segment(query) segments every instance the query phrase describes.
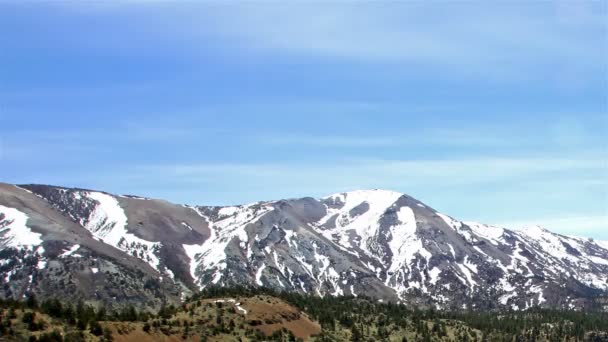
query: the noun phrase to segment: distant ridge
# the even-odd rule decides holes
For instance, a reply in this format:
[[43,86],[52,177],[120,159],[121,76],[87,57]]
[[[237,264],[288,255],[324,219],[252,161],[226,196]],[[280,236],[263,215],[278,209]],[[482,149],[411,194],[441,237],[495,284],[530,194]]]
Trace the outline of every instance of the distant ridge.
[[330,195],[319,199],[307,198],[270,201],[227,207],[182,205],[130,195],[118,196],[99,191],[40,185],[22,185],[0,184],[0,277],[3,287],[0,297],[19,298],[31,293],[41,297],[80,298],[109,305],[133,304],[139,307],[158,308],[165,303],[177,303],[194,292],[211,285],[229,286],[246,284],[319,295],[365,295],[376,299],[447,310],[476,309],[484,310],[501,309],[521,310],[535,306],[571,309],[608,309],[605,298],[608,288],[608,242],[560,235],[540,227],[532,227],[519,231],[454,219],[407,195],[387,190],[359,190]]

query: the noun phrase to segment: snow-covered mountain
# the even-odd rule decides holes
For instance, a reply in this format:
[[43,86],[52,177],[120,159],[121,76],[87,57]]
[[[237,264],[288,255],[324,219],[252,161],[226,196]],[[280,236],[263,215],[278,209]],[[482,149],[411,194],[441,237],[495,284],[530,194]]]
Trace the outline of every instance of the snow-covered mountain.
[[3,286],[0,297],[21,297],[31,292],[40,296],[79,297],[105,303],[130,303],[147,307],[157,307],[163,302],[176,302],[193,291],[212,285],[248,284],[322,295],[365,295],[383,300],[449,309],[524,309],[534,306],[608,309],[608,242],[556,234],[540,227],[528,227],[516,231],[473,222],[463,222],[441,213],[407,195],[383,190],[364,190],[337,194],[319,199],[307,198],[262,202],[230,207],[212,207],[176,205],[164,201],[132,196],[115,196],[104,192],[37,185],[17,186],[0,183],[0,280]]

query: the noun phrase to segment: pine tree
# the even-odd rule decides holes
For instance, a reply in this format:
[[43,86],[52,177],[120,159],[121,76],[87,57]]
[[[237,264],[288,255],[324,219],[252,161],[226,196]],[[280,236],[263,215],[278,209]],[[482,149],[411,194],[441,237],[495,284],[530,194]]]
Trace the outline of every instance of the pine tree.
[[362,341],[362,337],[361,333],[358,328],[354,325],[351,330],[351,341],[353,342],[357,342]]
[[36,298],[34,294],[32,293],[33,294],[29,294],[26,300],[26,306],[31,309],[39,308],[38,307],[38,303]]

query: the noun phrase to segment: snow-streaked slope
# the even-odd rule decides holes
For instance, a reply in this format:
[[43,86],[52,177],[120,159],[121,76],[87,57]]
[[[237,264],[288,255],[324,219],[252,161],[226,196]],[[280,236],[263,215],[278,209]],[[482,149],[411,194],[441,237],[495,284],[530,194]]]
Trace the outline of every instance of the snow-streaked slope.
[[391,238],[388,244],[392,255],[391,263],[389,268],[389,272],[396,272],[403,268],[410,269],[410,263],[418,252],[427,255],[431,254],[423,248],[421,240],[416,235],[416,219],[413,210],[408,207],[402,207],[397,214],[400,224],[390,227]]
[[[326,215],[312,226],[315,230],[332,241],[340,248],[359,257],[364,266],[387,286],[400,295],[413,291],[428,292],[427,284],[435,284],[441,272],[439,268],[429,267],[428,263],[432,256],[417,230],[416,211],[430,211],[426,206],[398,192],[382,190],[359,190],[329,196],[321,199],[326,208]],[[405,202],[398,205],[400,199]]]
[[[361,258],[369,270],[400,295],[410,294],[417,290],[430,294],[435,300],[443,296],[433,292],[436,285],[442,282],[448,288],[465,286],[467,295],[473,296],[488,280],[498,292],[505,294],[500,298],[504,301],[517,297],[517,288],[524,292],[530,291],[536,294],[538,303],[545,303],[544,286],[536,285],[536,281],[527,281],[521,284],[512,283],[515,276],[522,275],[526,277],[543,276],[560,283],[563,277],[572,275],[588,286],[600,289],[608,289],[608,268],[604,268],[608,260],[605,255],[598,255],[590,251],[583,240],[561,236],[538,227],[531,227],[522,232],[513,231],[500,227],[473,222],[463,222],[444,214],[432,211],[428,206],[420,204],[394,208],[396,201],[404,195],[390,191],[368,190],[337,194],[321,199],[327,207],[326,215],[312,226],[315,230],[329,239],[344,250]],[[460,238],[449,237],[449,232],[443,232],[441,240],[427,240],[428,234],[417,230],[417,214],[423,215],[422,221],[433,222],[432,214],[453,230]],[[391,221],[385,217],[391,207],[397,211],[398,223],[383,228],[382,221]],[[430,265],[430,260],[436,256],[437,249],[454,261],[438,265],[437,259]],[[509,302],[511,307],[519,306]],[[451,283],[455,278],[457,283]]]
[[24,213],[16,209],[0,205],[0,243],[4,247],[28,247],[37,246],[42,243],[41,234],[35,233],[27,226],[28,216]]
[[564,243],[565,240],[570,240],[566,243],[578,245],[577,241],[573,239],[566,239],[551,232],[546,229],[539,226],[529,226],[521,229],[518,233],[531,243],[537,244],[540,249],[550,255],[550,256],[558,259],[576,263],[581,261],[581,259],[585,257],[582,255],[579,256],[568,252]]
[[[423,269],[428,266],[428,262],[432,256],[425,247],[421,238],[416,234],[417,230],[416,219],[415,214],[411,207],[404,206],[397,211],[398,224],[390,226],[388,236],[388,245],[391,256],[387,271],[387,276],[384,284],[394,289],[398,294],[402,295],[412,289],[419,289],[424,292],[429,292],[423,279],[414,279],[415,274],[420,274],[420,264],[413,262],[418,258],[422,258],[424,261]],[[430,279],[427,280],[432,283],[436,283],[440,270],[434,267],[429,273]]]
[[116,199],[108,195],[98,192],[86,192],[80,194],[99,202],[92,214],[83,222],[85,227],[97,237],[101,238],[105,242],[114,246],[118,246],[124,236],[128,234],[126,230],[127,218],[123,210],[119,205]]
[[500,227],[474,222],[462,222],[466,225],[471,228],[472,231],[478,236],[486,239],[495,245],[504,244],[505,242],[504,237],[505,229]]
[[608,268],[608,259],[594,255],[585,252],[588,248],[584,245],[591,242],[585,239],[561,235],[553,233],[546,229],[539,226],[529,226],[517,231],[518,235],[522,236],[524,240],[536,250],[539,251],[538,255],[549,265],[548,269],[556,275],[566,272],[572,274],[580,281],[587,285],[595,288],[608,290],[608,274],[597,274],[597,268]]
[[76,196],[80,196],[94,201],[94,208],[88,216],[80,217],[80,223],[97,238],[105,243],[118,248],[145,261],[159,272],[159,259],[157,253],[160,246],[158,242],[153,242],[142,239],[127,231],[127,223],[128,219],[124,211],[120,206],[116,198],[107,194],[99,192],[80,191],[73,194]]
[[[237,239],[240,247],[247,251],[247,255],[250,256],[251,242],[245,229],[248,224],[253,223],[262,215],[272,210],[271,206],[260,206],[253,204],[247,205],[221,208],[218,212],[218,218],[214,221],[207,217],[199,211],[199,215],[210,224],[211,236],[202,244],[184,244],[183,247],[190,260],[190,272],[197,285],[202,288],[205,285],[200,278],[200,274],[209,270],[213,270],[214,274],[211,282],[216,285],[220,280],[227,265],[226,260],[226,249],[233,239]],[[261,276],[261,270],[259,276],[256,280]]]
[[[546,283],[563,284],[563,279],[571,276],[590,287],[608,291],[608,253],[598,253],[597,247],[601,247],[601,243],[594,243],[588,239],[558,235],[538,226],[525,227],[514,231],[500,227],[473,222],[462,222],[441,213],[436,213],[446,224],[459,234],[469,247],[464,256],[464,261],[456,264],[464,278],[460,279],[470,288],[482,278],[474,268],[485,269],[487,264],[494,265],[502,274],[492,286],[503,293],[498,300],[505,305],[509,303],[511,308],[519,309],[547,302]],[[518,294],[522,293],[533,293],[536,301],[522,303]],[[512,282],[522,275],[526,281],[522,283]],[[546,279],[544,284],[538,283],[537,278]],[[453,253],[455,249],[450,245]]]
[[[473,308],[491,309],[500,306],[515,309],[524,309],[535,305],[579,307],[582,299],[588,306],[596,289],[608,289],[608,242],[560,235],[536,226],[517,231],[475,222],[465,222],[441,213],[405,194],[382,190],[360,190],[331,195],[320,199],[302,198],[224,207],[180,206],[189,208],[186,213],[178,212],[168,220],[166,211],[159,211],[158,200],[140,200],[132,196],[121,198],[102,192],[76,189],[28,187],[68,217],[89,231],[96,239],[146,261],[163,275],[165,280],[179,282],[193,291],[212,285],[226,286],[246,284],[323,295],[366,295],[383,299],[452,309]],[[87,253],[87,245],[63,244],[57,255],[57,260],[70,260]],[[24,226],[28,217],[11,212],[11,220],[3,220],[6,237],[17,226]],[[165,227],[172,225],[179,227],[168,235]],[[90,265],[104,275],[105,269]]]
[[462,222],[458,221],[447,215],[440,213],[436,213],[446,224],[456,230],[460,229],[462,226]]
[[75,252],[80,248],[80,245],[76,244],[58,256],[61,258],[64,257],[76,256]]
[[440,213],[436,213],[445,223],[457,232],[469,243],[474,243],[483,239],[488,241],[495,246],[504,243],[504,237],[505,229],[503,228],[470,221],[465,222],[457,220],[447,215]]
[[[359,190],[349,192],[331,195],[324,198],[321,200],[331,200],[335,202],[344,204],[339,208],[333,208],[327,205],[327,214],[315,224],[317,227],[321,227],[335,217],[335,227],[328,229],[322,229],[318,231],[323,235],[347,249],[353,251],[355,247],[361,250],[368,256],[375,256],[375,253],[370,250],[371,239],[377,234],[379,226],[379,221],[384,212],[403,195],[397,192],[382,190]],[[369,207],[361,214],[357,214],[351,215],[351,211],[361,205]],[[359,237],[358,241],[354,242],[347,237],[350,232],[354,233]]]

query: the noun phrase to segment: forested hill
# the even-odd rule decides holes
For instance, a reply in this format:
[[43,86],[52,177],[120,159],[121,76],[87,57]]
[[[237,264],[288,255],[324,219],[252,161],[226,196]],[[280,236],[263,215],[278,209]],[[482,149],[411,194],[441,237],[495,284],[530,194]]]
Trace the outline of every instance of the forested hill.
[[157,313],[139,312],[129,305],[117,311],[91,307],[82,302],[74,304],[51,299],[39,301],[32,297],[22,302],[9,300],[0,302],[0,341],[251,341],[294,341],[299,340],[322,341],[608,341],[608,313],[601,312],[557,311],[533,308],[526,311],[490,312],[469,311],[451,312],[418,309],[400,304],[378,302],[365,297],[340,296],[336,297],[320,297],[288,292],[279,293],[267,288],[210,288],[197,294],[178,307],[166,305]]

